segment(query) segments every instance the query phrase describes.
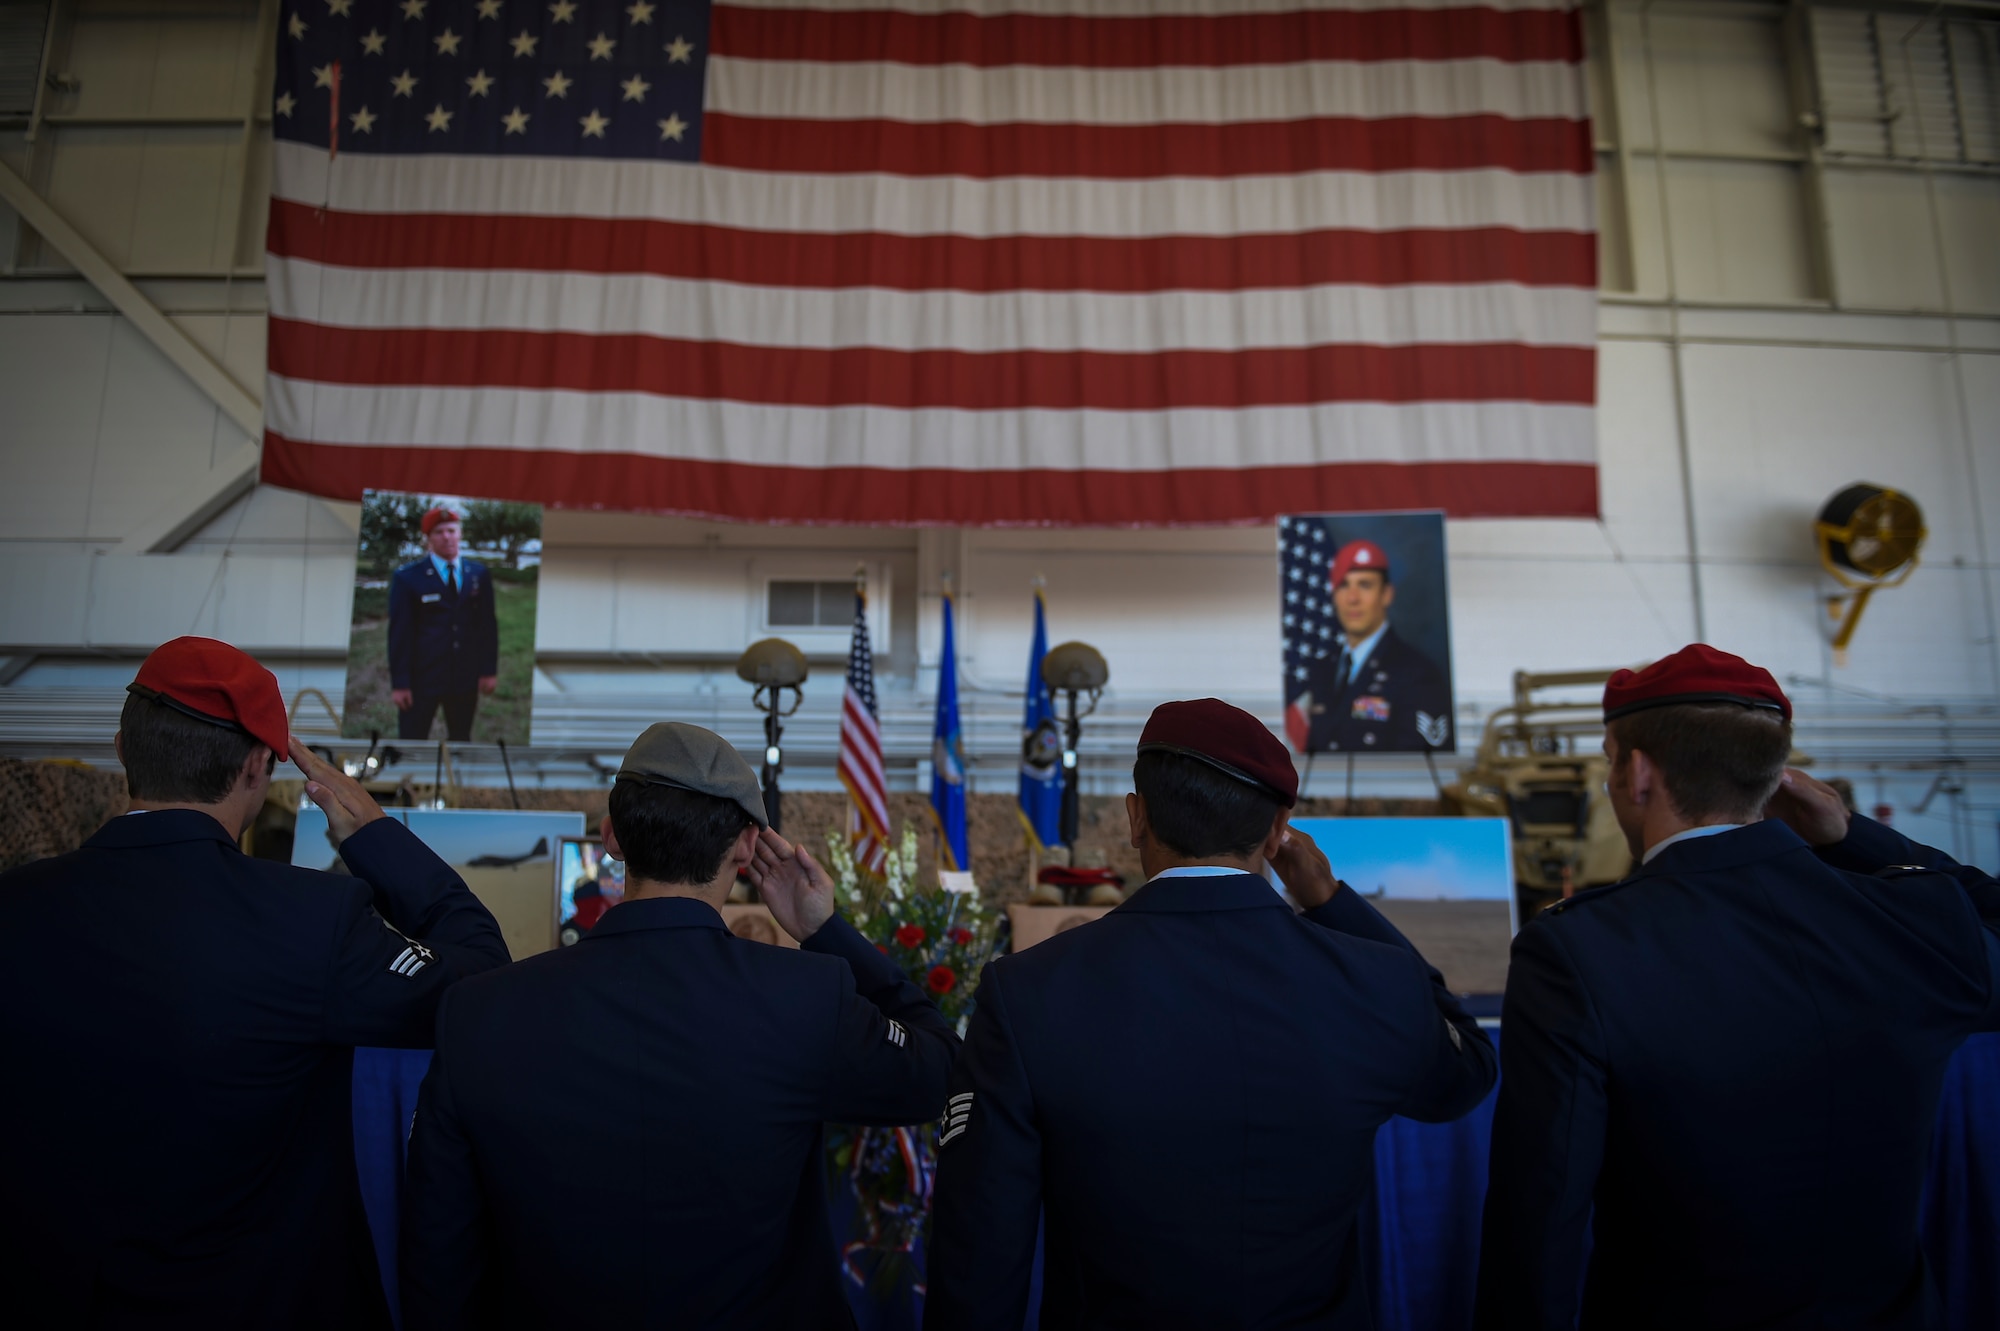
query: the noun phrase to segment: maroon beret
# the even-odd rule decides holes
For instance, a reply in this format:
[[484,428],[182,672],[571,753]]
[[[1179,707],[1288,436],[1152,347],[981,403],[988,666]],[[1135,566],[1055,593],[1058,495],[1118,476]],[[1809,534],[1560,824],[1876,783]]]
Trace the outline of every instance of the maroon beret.
[[1138,753],[1163,752],[1194,758],[1254,787],[1288,808],[1297,803],[1298,775],[1287,748],[1264,723],[1248,713],[1216,698],[1163,703],[1153,711],[1140,737]]
[[162,703],[178,711],[218,726],[241,731],[269,747],[281,761],[288,757],[288,716],[276,676],[247,654],[230,644],[207,638],[184,635],[157,648],[146,658],[128,691]]
[[1790,702],[1768,670],[1698,642],[1688,646],[1637,671],[1619,670],[1606,684],[1603,699],[1604,721],[1653,707],[1680,704],[1724,702],[1779,712],[1787,722],[1793,716]]
[[422,533],[427,536],[431,534],[435,527],[444,523],[457,523],[462,521],[461,516],[450,508],[441,506],[432,508],[423,515],[420,524]]
[[1350,542],[1338,551],[1330,568],[1330,584],[1337,591],[1346,574],[1355,570],[1380,572],[1386,581],[1390,574],[1389,560],[1385,551],[1374,542],[1364,539]]

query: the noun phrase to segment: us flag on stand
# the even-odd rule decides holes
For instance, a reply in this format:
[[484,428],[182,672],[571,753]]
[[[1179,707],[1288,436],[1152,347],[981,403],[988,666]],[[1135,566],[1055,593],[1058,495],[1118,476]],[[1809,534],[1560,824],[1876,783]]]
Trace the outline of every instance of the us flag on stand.
[[850,835],[855,844],[856,861],[879,873],[890,841],[886,791],[886,777],[866,613],[866,595],[858,586],[855,593],[855,614],[843,702],[837,770],[850,796]]
[[1581,27],[1567,0],[736,0],[281,0],[276,88],[265,480],[350,499],[369,486],[774,521],[1153,524],[1258,520],[1304,510],[1443,508],[1454,515],[1594,515],[1595,232]]

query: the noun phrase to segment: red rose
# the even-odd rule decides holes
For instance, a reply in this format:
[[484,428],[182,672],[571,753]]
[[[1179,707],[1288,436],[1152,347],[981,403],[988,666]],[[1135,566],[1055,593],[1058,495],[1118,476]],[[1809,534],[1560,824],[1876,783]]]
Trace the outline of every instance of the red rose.
[[970,930],[962,927],[951,929],[949,936],[951,942],[960,946],[970,945],[974,936]]
[[956,974],[950,967],[939,965],[929,971],[927,977],[927,986],[934,993],[941,995],[949,992],[956,984]]
[[924,942],[927,936],[926,931],[919,925],[907,924],[898,928],[893,935],[895,943],[906,949],[914,949]]
[[877,945],[878,951],[885,955],[889,954],[889,949],[887,945],[878,943]]

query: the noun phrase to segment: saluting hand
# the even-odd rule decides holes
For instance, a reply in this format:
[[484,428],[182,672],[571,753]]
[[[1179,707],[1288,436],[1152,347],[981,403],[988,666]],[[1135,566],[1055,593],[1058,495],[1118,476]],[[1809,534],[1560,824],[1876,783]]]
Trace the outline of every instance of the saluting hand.
[[1271,859],[1271,865],[1293,898],[1303,909],[1310,910],[1324,904],[1339,890],[1341,883],[1332,870],[1328,859],[1309,835],[1295,827],[1287,827],[1278,852]]
[[1782,775],[1780,786],[1764,809],[1765,818],[1783,822],[1811,846],[1832,845],[1846,838],[1849,828],[1850,814],[1841,796],[1833,787],[1797,769],[1787,768]]
[[835,912],[833,880],[802,846],[795,846],[767,827],[761,831],[753,860],[746,867],[746,872],[779,925],[797,941],[804,942],[826,924]]
[[290,758],[306,776],[306,792],[327,815],[329,828],[337,842],[344,842],[362,826],[386,816],[374,798],[353,778],[309,749],[297,736],[291,736],[289,748]]

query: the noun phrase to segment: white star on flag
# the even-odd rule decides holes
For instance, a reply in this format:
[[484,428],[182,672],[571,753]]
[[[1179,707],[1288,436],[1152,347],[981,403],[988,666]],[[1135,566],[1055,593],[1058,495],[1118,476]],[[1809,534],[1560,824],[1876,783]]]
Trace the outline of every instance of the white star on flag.
[[333,80],[333,67],[331,63],[327,65],[313,68],[314,84],[315,88],[331,88]]
[[669,117],[658,122],[662,133],[662,140],[683,141],[684,130],[689,126],[675,113],[671,113]]
[[639,0],[626,8],[630,22],[634,25],[650,23],[655,5],[644,0]]
[[579,119],[584,137],[592,137],[605,138],[604,132],[609,123],[609,119],[601,115],[594,109],[586,116]]
[[590,59],[601,59],[609,61],[616,43],[601,32],[588,44],[591,54]]
[[455,55],[462,39],[448,27],[444,32],[434,39],[439,53],[446,55]]
[[548,78],[543,80],[547,97],[564,98],[573,81],[558,70]]
[[480,0],[477,9],[477,17],[481,19],[498,19],[502,6],[502,0]]
[[524,29],[511,43],[516,58],[532,56],[539,41],[538,37],[531,34]]
[[419,80],[407,69],[392,78],[392,96],[411,96]]
[[274,108],[276,115],[291,117],[296,104],[294,96],[288,92],[284,92],[277,97]]
[[670,62],[691,63],[691,54],[694,47],[683,36],[677,35],[675,39],[665,47]]
[[517,105],[511,112],[501,118],[507,134],[524,134],[531,115],[522,111]]
[[355,132],[362,133],[369,133],[378,117],[365,106],[350,116],[351,123]]
[[624,92],[623,100],[632,101],[643,101],[644,96],[650,89],[651,84],[646,83],[639,75],[635,75],[630,79],[624,82],[621,86]]
[[571,0],[557,0],[549,6],[552,24],[573,21],[576,4]]
[[429,0],[405,0],[401,7],[403,15],[408,21],[421,18]]
[[302,39],[306,32],[306,24],[295,12],[288,21],[287,30],[294,39]]
[[354,0],[326,0],[331,15],[342,16],[348,16]]
[[474,75],[466,79],[470,96],[485,96],[495,80],[481,68]]
[[426,117],[430,132],[440,132],[447,129],[454,113],[447,110],[439,103]]
[[386,36],[374,28],[360,39],[364,54],[381,55],[385,52]]

